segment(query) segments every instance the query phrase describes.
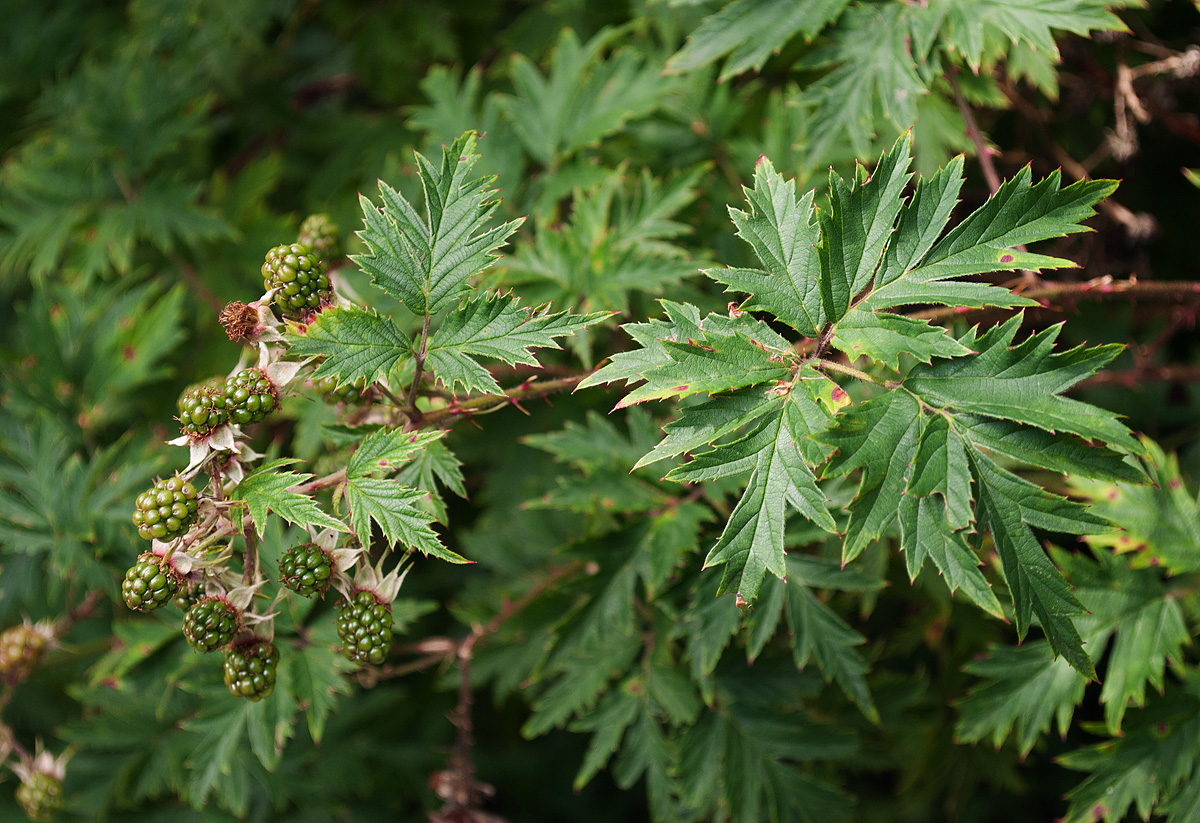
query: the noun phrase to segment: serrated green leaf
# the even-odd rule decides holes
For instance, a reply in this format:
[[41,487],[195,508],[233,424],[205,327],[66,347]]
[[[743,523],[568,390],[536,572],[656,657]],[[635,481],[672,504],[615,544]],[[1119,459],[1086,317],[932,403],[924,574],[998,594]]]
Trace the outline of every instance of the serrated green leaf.
[[1164,672],[1167,661],[1177,669],[1183,665],[1183,646],[1191,643],[1191,633],[1184,618],[1183,609],[1177,599],[1168,599],[1166,591],[1158,590],[1155,598],[1121,620],[1117,628],[1117,636],[1110,654],[1100,698],[1105,705],[1105,717],[1110,733],[1118,734],[1126,708],[1130,703],[1142,706],[1145,700],[1145,688],[1148,683],[1161,693],[1164,688]]
[[675,814],[671,794],[671,776],[675,767],[676,756],[657,722],[644,708],[638,720],[630,729],[626,737],[625,744],[613,767],[613,777],[618,786],[629,790],[641,778],[645,776],[651,811],[659,819],[669,819]]
[[1085,480],[1081,477],[1070,477],[1071,491],[1090,500],[1092,513],[1122,526],[1124,532],[1097,535],[1087,538],[1089,543],[1100,550],[1133,551],[1138,565],[1160,566],[1173,575],[1200,569],[1200,504],[1181,474],[1178,459],[1174,454],[1167,455],[1155,442],[1143,439],[1149,462],[1151,485],[1134,486],[1127,482],[1111,483]]
[[948,522],[952,530],[963,530],[973,521],[971,478],[965,444],[956,429],[951,428],[945,417],[934,415],[928,421],[922,433],[913,467],[913,472],[908,488],[908,493],[920,498],[937,493],[943,497]]
[[868,667],[856,647],[866,643],[865,638],[853,629],[825,604],[821,602],[799,578],[793,577],[787,581],[787,614],[792,636],[794,663],[802,670],[811,660],[815,660],[823,673],[827,682],[836,681],[846,695],[871,722],[879,723],[879,714],[866,683],[865,676]]
[[660,75],[661,65],[650,62],[634,48],[619,48],[606,57],[600,56],[620,32],[615,29],[604,29],[582,45],[572,28],[564,28],[552,51],[548,75],[541,74],[533,62],[521,54],[514,55],[511,75],[516,94],[505,100],[514,128],[531,155],[547,168],[556,169],[562,159],[618,129],[631,118],[639,117],[652,111],[670,89]]
[[900,196],[910,176],[911,154],[911,134],[907,133],[883,155],[868,179],[864,169],[848,184],[831,171],[829,177],[830,210],[818,212],[821,237],[819,249],[821,268],[820,286],[825,314],[829,322],[837,322],[845,316],[852,300],[870,285],[902,204]]
[[801,98],[804,105],[813,109],[808,124],[807,152],[813,159],[867,155],[881,116],[895,129],[905,129],[915,121],[915,101],[926,92],[926,86],[918,73],[916,60],[925,60],[912,29],[924,10],[902,4],[854,5],[842,15],[829,45],[810,54],[801,65],[813,69],[834,68],[828,74],[806,87]]
[[640,699],[623,689],[618,689],[607,694],[594,711],[571,725],[571,731],[589,731],[593,732],[579,770],[574,780],[574,787],[577,791],[587,784],[608,762],[616,751],[628,728],[637,718],[640,708]]
[[1029,526],[1078,533],[1105,526],[1078,505],[1057,497],[1001,469],[976,450],[970,449],[969,454],[982,513],[981,520],[991,530],[1015,607],[1014,619],[1019,637],[1025,637],[1033,612],[1037,615],[1053,650],[1088,679],[1096,679],[1094,664],[1083,649],[1082,640],[1071,619],[1085,610],[1072,594],[1066,581],[1050,561]]
[[854,500],[850,505],[851,515],[843,548],[843,562],[850,562],[872,541],[878,539],[896,518],[902,495],[909,484],[924,419],[917,400],[905,391],[894,390],[864,403],[847,408],[835,418],[831,428],[816,435],[817,439],[837,450],[824,469],[824,476],[846,475],[858,468],[863,469],[862,480]]
[[404,465],[433,442],[439,440],[446,434],[447,430],[428,430],[407,432],[399,429],[379,429],[366,436],[350,458],[346,468],[347,477],[352,480],[379,474],[389,474]]
[[816,337],[826,321],[821,295],[821,263],[817,249],[820,235],[813,209],[813,191],[797,198],[795,181],[782,178],[768,159],[762,157],[755,170],[754,189],[743,188],[750,211],[744,212],[730,207],[729,214],[737,229],[738,236],[751,246],[766,270],[731,268],[706,270],[705,274],[733,290],[747,293],[752,296],[741,304],[743,310],[767,310],[805,336]]
[[967,544],[963,534],[952,529],[948,523],[944,503],[932,497],[918,498],[910,494],[901,499],[899,518],[901,530],[901,547],[905,554],[906,566],[910,580],[915,580],[926,557],[932,559],[952,594],[959,589],[983,610],[1000,619],[1006,619],[999,601],[979,568],[980,560]]
[[664,300],[660,302],[667,314],[667,320],[652,320],[642,323],[625,324],[622,328],[639,344],[639,348],[614,354],[607,364],[582,380],[579,385],[580,389],[622,380],[629,384],[642,380],[644,374],[669,360],[663,340],[674,339],[673,335],[682,334],[684,339],[701,334],[699,310],[692,306]]
[[[1076,476],[1131,483],[1143,482],[1145,477],[1141,470],[1130,463],[1125,455],[1103,447],[1089,446],[1077,438],[1066,434],[1055,434],[1006,420],[1000,420],[959,413],[955,418],[954,428],[976,446],[1025,464]],[[1096,513],[1115,521],[1110,514]]]
[[[1188,706],[1177,708],[1170,722],[1148,723],[1116,740],[1104,742],[1060,756],[1057,761],[1068,768],[1092,773],[1067,794],[1070,804],[1063,823],[1120,823],[1134,806],[1139,817],[1148,821],[1161,795],[1172,791],[1186,779],[1196,783],[1194,772],[1196,759],[1200,759],[1200,720],[1195,717],[1196,705],[1190,700]],[[1180,713],[1181,709],[1191,709],[1191,716]]]
[[1017,648],[998,646],[987,659],[972,661],[966,664],[965,671],[985,679],[956,704],[960,716],[955,729],[956,738],[963,742],[977,742],[988,738],[998,748],[1015,729],[1018,751],[1023,755],[1031,750],[1040,736],[1056,721],[1060,733],[1065,735],[1070,726],[1075,707],[1082,700],[1087,681],[1062,656],[1057,656],[1046,641],[1028,642]]
[[777,53],[791,38],[799,34],[810,40],[830,22],[836,19],[850,0],[820,0],[799,4],[781,0],[735,0],[704,20],[698,28],[689,35],[686,44],[667,62],[667,73],[682,73],[701,68],[729,54],[719,79],[724,80],[746,71],[760,69],[773,53]]
[[706,506],[694,501],[687,501],[671,507],[651,520],[645,535],[639,545],[639,550],[633,566],[643,581],[648,597],[653,597],[666,585],[672,573],[688,555],[694,552],[699,542],[701,525],[712,520],[711,510]]
[[290,676],[295,698],[305,711],[309,732],[314,743],[321,743],[328,718],[338,704],[340,697],[350,694],[352,688],[346,674],[354,670],[356,665],[334,650],[336,636],[329,621],[325,621],[309,633],[314,642],[294,646],[282,662],[292,670]]
[[1068,31],[1086,37],[1090,32],[1110,30],[1126,31],[1125,25],[1108,7],[1127,4],[1100,0],[1006,0],[1002,3],[988,2],[961,2],[957,0],[934,0],[930,4],[931,11],[945,15],[939,34],[944,49],[962,56],[972,70],[978,72],[986,59],[1004,56],[1004,44],[1022,44],[1041,55],[1046,62],[1059,63],[1059,57],[1053,30]]
[[445,504],[439,492],[438,484],[462,498],[466,498],[467,494],[460,460],[439,440],[429,441],[410,463],[402,468],[396,475],[397,481],[407,486],[428,492],[434,512],[439,522],[446,523],[447,519]]
[[696,405],[682,408],[678,418],[664,426],[665,436],[660,443],[638,460],[635,469],[670,457],[701,449],[753,422],[763,415],[776,410],[783,400],[763,395],[761,390],[751,388],[728,394],[717,396]]
[[861,356],[865,356],[899,372],[901,354],[907,354],[924,363],[930,363],[933,357],[951,358],[973,353],[950,335],[945,329],[931,325],[926,321],[892,313],[852,310],[837,323],[836,331],[831,341],[832,345],[847,354],[851,361]]
[[970,331],[959,341],[979,353],[927,366],[919,365],[904,379],[904,385],[924,401],[938,407],[1030,424],[1052,433],[1064,431],[1133,453],[1142,451],[1138,443],[1112,413],[1058,394],[1093,374],[1119,353],[1121,346],[1078,347],[1053,354],[1053,345],[1062,326],[1055,326],[1035,334],[1016,345],[1011,345],[1023,318],[1018,315],[977,338]]
[[429,493],[408,488],[393,479],[357,477],[348,479],[343,487],[343,496],[349,509],[352,530],[364,543],[370,539],[372,521],[378,524],[390,544],[398,543],[452,563],[464,563],[469,562],[445,547],[430,525],[435,517],[419,505]]
[[630,663],[642,647],[636,635],[613,632],[603,639],[572,650],[569,655],[559,657],[556,667],[563,675],[533,702],[533,714],[522,728],[522,734],[528,739],[538,736],[564,724],[569,718],[595,705],[598,698],[604,693],[615,674],[627,671]]
[[557,460],[568,462],[586,474],[604,468],[628,472],[630,468],[654,441],[657,431],[650,415],[640,408],[632,408],[624,415],[629,431],[628,436],[613,424],[614,416],[605,416],[593,411],[588,412],[585,426],[569,420],[561,431],[528,435],[521,442],[552,454]]
[[303,333],[291,336],[290,354],[297,357],[315,356],[324,358],[312,375],[316,378],[335,376],[342,383],[353,383],[360,380],[372,384],[412,356],[411,342],[391,319],[356,307],[346,308],[329,308],[319,314]]
[[1079,223],[1094,214],[1094,205],[1116,190],[1115,181],[1082,181],[1060,189],[1061,175],[1057,171],[1034,185],[1031,181],[1031,170],[1027,165],[1016,177],[1004,182],[986,203],[951,230],[917,261],[910,261],[904,273],[883,284],[863,301],[862,308],[876,309],[918,302],[909,291],[915,287],[925,292],[921,302],[947,302],[933,297],[942,287],[959,290],[967,284],[943,284],[934,282],[974,274],[1023,269],[1034,271],[1071,265],[1066,261],[1018,250],[1019,245],[1088,230]]
[[716,818],[717,813],[736,823],[757,823],[764,820],[820,820],[840,823],[852,819],[850,800],[830,784],[797,768],[796,763],[849,756],[857,748],[853,737],[813,722],[801,713],[731,702],[726,711],[709,712],[682,738],[679,768],[682,795],[688,805]]
[[554,338],[572,335],[608,317],[605,312],[577,316],[567,312],[551,313],[547,306],[527,310],[521,307],[516,297],[496,293],[464,301],[449,313],[429,339],[426,351],[426,365],[440,382],[452,390],[457,382],[465,391],[502,392],[498,383],[470,354],[502,361],[510,365],[519,364],[538,365],[531,348],[560,348]]
[[748,334],[735,331],[730,334],[708,333],[699,338],[685,341],[665,340],[661,342],[669,360],[641,376],[647,381],[624,397],[618,404],[619,408],[642,402],[703,393],[712,394],[783,379],[789,375],[790,348],[771,348]]
[[780,578],[786,574],[783,545],[786,508],[788,504],[818,526],[832,533],[836,533],[836,525],[827,508],[827,500],[798,446],[799,433],[809,433],[798,404],[813,402],[793,395],[778,413],[763,418],[755,432],[719,451],[753,461],[753,470],[746,489],[730,517],[721,537],[705,559],[705,567],[725,565],[719,593],[734,591],[747,602],[756,597],[759,585],[768,570]]
[[352,257],[378,288],[402,301],[417,316],[428,316],[451,304],[470,288],[468,280],[492,264],[496,252],[523,221],[519,220],[489,226],[489,221],[498,204],[488,178],[466,179],[478,157],[474,152],[476,136],[468,132],[444,149],[441,165],[436,167],[418,152],[415,158],[425,197],[422,215],[397,191],[380,180],[380,208],[360,195],[365,227],[358,233],[368,251]]
[[944,229],[955,206],[963,183],[964,156],[958,155],[931,177],[918,179],[911,196],[901,209],[896,224],[896,230],[889,242],[876,281],[876,288],[889,284],[914,267],[928,252]]
[[262,534],[268,513],[272,512],[293,524],[304,527],[331,528],[340,532],[348,531],[344,523],[322,511],[317,503],[310,496],[288,490],[294,486],[300,485],[314,475],[279,470],[284,466],[297,461],[286,459],[271,461],[243,479],[230,495],[231,500],[245,505],[253,521],[256,531]]

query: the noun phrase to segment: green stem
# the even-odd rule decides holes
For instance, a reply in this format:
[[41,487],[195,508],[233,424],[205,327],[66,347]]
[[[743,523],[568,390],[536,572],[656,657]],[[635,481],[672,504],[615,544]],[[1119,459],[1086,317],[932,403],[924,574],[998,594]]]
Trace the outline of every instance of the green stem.
[[809,362],[815,367],[826,369],[853,377],[861,381],[880,386],[886,386],[886,383],[875,378],[864,372],[849,366],[830,360],[817,359]]
[[431,319],[431,315],[425,314],[418,349],[414,357],[414,376],[407,395],[405,412],[409,417],[411,423],[415,425],[420,420],[422,416],[416,405],[417,396],[424,369]]

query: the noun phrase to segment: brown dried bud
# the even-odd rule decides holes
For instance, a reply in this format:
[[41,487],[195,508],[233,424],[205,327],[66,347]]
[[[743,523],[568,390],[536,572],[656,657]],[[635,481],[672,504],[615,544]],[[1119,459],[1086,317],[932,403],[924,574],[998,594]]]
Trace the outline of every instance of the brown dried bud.
[[219,315],[219,321],[226,331],[230,340],[237,342],[253,342],[257,336],[258,312],[254,306],[236,301],[227,304],[221,311]]

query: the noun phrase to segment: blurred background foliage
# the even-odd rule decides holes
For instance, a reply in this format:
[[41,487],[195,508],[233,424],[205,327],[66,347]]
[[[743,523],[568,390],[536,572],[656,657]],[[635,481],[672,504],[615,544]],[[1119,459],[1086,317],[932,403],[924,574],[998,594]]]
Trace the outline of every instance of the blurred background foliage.
[[[308,212],[326,211],[349,233],[359,225],[358,192],[373,193],[378,177],[415,193],[412,149],[437,156],[438,146],[473,128],[481,133],[482,172],[498,175],[505,217],[529,215],[507,256],[485,276],[536,303],[619,313],[619,322],[657,315],[659,296],[720,310],[727,299],[693,275],[713,263],[746,263],[748,251],[735,242],[726,206],[740,197],[761,154],[786,175],[816,187],[830,165],[843,174],[912,127],[920,171],[986,144],[1001,178],[1030,163],[1038,177],[1064,166],[1067,175],[1122,178],[1113,202],[1091,224],[1052,252],[1081,263],[1054,279],[1196,280],[1200,192],[1181,171],[1200,166],[1200,13],[1190,1],[1154,0],[1145,6],[1099,0],[1009,3],[201,0],[0,0],[0,627],[31,618],[79,617],[45,666],[10,695],[4,718],[24,740],[74,745],[64,818],[153,821],[417,819],[438,806],[429,776],[446,766],[455,673],[438,666],[406,677],[339,679],[324,735],[230,706],[216,664],[193,656],[157,618],[135,618],[114,605],[119,575],[139,551],[129,518],[134,498],[154,474],[184,465],[181,450],[166,451],[181,390],[230,369],[240,355],[215,322],[225,302],[262,293],[259,266],[267,248],[291,238]],[[1066,767],[1099,773],[1100,687],[1068,683],[1059,697],[1002,679],[1009,666],[1050,666],[1031,645],[979,660],[994,644],[1011,642],[1007,629],[937,587],[909,584],[885,550],[868,551],[856,578],[821,578],[812,611],[847,634],[798,675],[791,649],[754,636],[687,547],[710,541],[713,518],[647,473],[638,497],[624,484],[663,421],[643,412],[603,414],[617,397],[595,390],[537,401],[531,417],[511,409],[457,427],[452,446],[465,464],[467,500],[452,500],[446,544],[479,563],[471,568],[426,565],[405,585],[412,637],[461,634],[568,558],[576,572],[480,649],[474,677],[479,778],[497,787],[493,810],[511,820],[1057,820],[1078,777]],[[1195,572],[1171,553],[1199,549],[1193,479],[1200,477],[1200,342],[1194,305],[1152,299],[1062,302],[1028,315],[1033,326],[1066,320],[1069,341],[1129,345],[1114,373],[1077,394],[1128,416],[1129,426],[1177,453],[1179,469],[1161,487],[1192,489],[1181,502],[1150,497],[1107,515],[1128,528],[1146,556]],[[572,790],[579,767],[605,745],[563,728],[576,706],[555,687],[576,666],[626,665],[539,657],[538,632],[583,637],[605,615],[605,597],[678,640],[679,659],[646,659],[653,688],[686,691],[635,720],[612,767]],[[261,450],[321,460],[328,409],[296,400],[261,436]],[[859,647],[881,722],[868,722],[828,679],[822,656]],[[550,371],[591,367],[627,344],[615,322],[574,340]],[[676,532],[657,570],[614,558],[662,526],[646,512],[679,504]],[[1195,703],[1194,648],[1171,660],[1186,687],[1145,711],[1185,713]],[[593,438],[612,449],[607,466],[581,458],[570,437]],[[574,721],[574,731],[602,732],[619,700]],[[1107,573],[1073,556],[1058,559],[1076,583]],[[989,192],[978,163],[971,163],[964,209]],[[21,819],[8,787],[0,788],[0,821]],[[985,697],[1008,688],[1005,717]],[[1149,506],[1175,514],[1135,525]],[[1072,814],[1093,808],[1086,783]],[[75,615],[89,591],[105,595]]]

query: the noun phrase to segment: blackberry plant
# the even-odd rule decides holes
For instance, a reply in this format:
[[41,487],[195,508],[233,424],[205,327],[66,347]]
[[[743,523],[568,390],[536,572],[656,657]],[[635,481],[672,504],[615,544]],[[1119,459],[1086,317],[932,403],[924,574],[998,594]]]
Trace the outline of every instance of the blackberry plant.
[[227,820],[384,817],[435,822],[516,820],[793,821],[1191,820],[1200,791],[1194,637],[1200,613],[1194,325],[1200,300],[1187,225],[1198,196],[1187,176],[1200,59],[1192,4],[1073,0],[1039,3],[705,2],[614,4],[202,4],[195,0],[9,5],[0,67],[0,772],[0,818]]

